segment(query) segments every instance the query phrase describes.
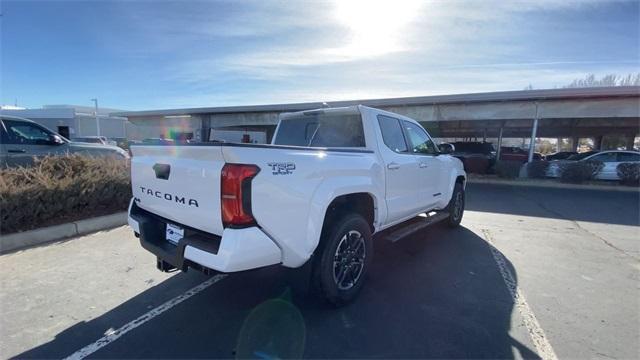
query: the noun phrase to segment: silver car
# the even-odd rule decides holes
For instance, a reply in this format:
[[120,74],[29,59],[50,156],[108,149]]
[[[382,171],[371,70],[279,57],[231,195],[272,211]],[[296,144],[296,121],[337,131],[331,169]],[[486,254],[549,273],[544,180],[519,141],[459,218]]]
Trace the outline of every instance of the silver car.
[[607,151],[592,151],[581,153],[571,156],[565,160],[554,160],[549,162],[549,166],[547,172],[547,176],[552,177],[559,177],[562,164],[573,161],[600,161],[603,163],[603,167],[598,174],[596,174],[595,179],[602,180],[619,180],[619,177],[617,173],[617,166],[621,163],[636,163],[640,162],[640,152],[636,151],[620,150],[609,150]]
[[0,115],[0,167],[28,166],[33,163],[34,157],[40,157],[48,155],[59,155],[71,153],[79,153],[91,156],[110,156],[116,158],[125,159],[129,158],[128,153],[119,147],[107,145],[72,142],[47,128],[30,120],[12,116]]

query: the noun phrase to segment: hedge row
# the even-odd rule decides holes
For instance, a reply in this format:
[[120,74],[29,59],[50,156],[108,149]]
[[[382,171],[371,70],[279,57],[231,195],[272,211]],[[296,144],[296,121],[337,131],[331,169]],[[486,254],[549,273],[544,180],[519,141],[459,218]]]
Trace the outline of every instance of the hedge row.
[[496,162],[495,167],[495,171],[498,177],[502,178],[513,179],[518,178],[520,174],[520,170],[522,166],[522,161],[503,161]]
[[560,168],[560,181],[567,183],[582,183],[582,182],[594,179],[597,174],[602,170],[604,163],[599,161],[572,161],[574,162],[563,163]]
[[[599,161],[574,161],[561,164],[559,169],[560,181],[571,183],[581,183],[585,181],[593,180],[602,169],[605,164]],[[640,184],[640,163],[620,163],[617,167],[617,174],[622,184],[629,185],[636,185]],[[546,178],[550,163],[545,161],[527,163],[527,173],[530,178]]]
[[66,219],[70,221],[125,210],[131,197],[129,162],[117,159],[96,158],[78,155],[44,157],[35,162],[34,166],[26,168],[12,168],[0,170],[0,234],[26,230],[61,222]]
[[640,185],[640,163],[620,163],[617,167],[617,174],[620,179],[621,183],[628,185]]

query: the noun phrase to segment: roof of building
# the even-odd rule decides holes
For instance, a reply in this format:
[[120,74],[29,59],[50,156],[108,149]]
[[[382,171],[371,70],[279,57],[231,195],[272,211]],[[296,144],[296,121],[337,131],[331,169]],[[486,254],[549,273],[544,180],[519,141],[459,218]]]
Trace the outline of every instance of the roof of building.
[[553,100],[583,98],[640,97],[640,86],[621,86],[619,87],[567,88],[557,89],[509,91],[495,92],[428,96],[375,99],[348,100],[344,101],[294,103],[284,104],[257,105],[239,106],[211,107],[172,109],[118,112],[110,114],[114,116],[173,116],[199,114],[246,113],[255,112],[290,112],[320,108],[327,105],[334,107],[348,106],[360,104],[373,107],[380,106],[401,106],[410,105],[460,103],[487,102]]
[[[0,113],[7,115],[11,115],[25,118],[38,119],[49,119],[53,118],[64,119],[71,119],[78,116],[86,116],[95,117],[95,108],[93,107],[78,105],[45,105],[40,108],[20,108],[16,109],[4,108],[0,109]],[[98,111],[99,117],[113,117],[112,113],[118,112],[122,112],[123,110],[107,108],[99,108]]]

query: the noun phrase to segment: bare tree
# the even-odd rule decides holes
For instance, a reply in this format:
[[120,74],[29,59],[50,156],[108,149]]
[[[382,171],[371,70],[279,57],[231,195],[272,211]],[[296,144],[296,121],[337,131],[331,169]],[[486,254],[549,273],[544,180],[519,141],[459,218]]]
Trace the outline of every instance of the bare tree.
[[621,86],[640,86],[640,73],[636,73],[635,75],[633,74],[629,74],[625,77],[621,78],[619,84]]
[[629,74],[626,76],[621,76],[613,74],[608,74],[603,77],[598,79],[594,74],[590,74],[585,77],[581,79],[577,79],[573,80],[570,84],[562,87],[567,88],[576,88],[595,87],[618,86],[640,86],[640,72],[635,74]]

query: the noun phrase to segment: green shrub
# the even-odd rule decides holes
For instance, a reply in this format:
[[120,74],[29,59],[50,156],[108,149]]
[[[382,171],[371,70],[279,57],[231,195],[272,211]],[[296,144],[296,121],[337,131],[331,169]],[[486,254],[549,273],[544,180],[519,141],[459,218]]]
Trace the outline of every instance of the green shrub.
[[57,223],[106,214],[117,211],[125,210],[131,197],[130,174],[128,161],[106,158],[96,158],[78,155],[44,157],[37,160],[31,168],[12,168],[0,170],[0,233],[7,233],[25,230]]
[[527,164],[527,174],[529,178],[546,178],[547,172],[549,165],[550,164],[546,161],[534,161]]
[[604,165],[601,161],[573,161],[571,162],[563,163],[560,167],[560,181],[567,183],[581,183],[592,179],[600,172]]
[[636,185],[640,184],[640,163],[620,163],[617,167],[617,173],[621,183],[627,185]]
[[503,178],[513,179],[519,177],[521,166],[522,168],[522,162],[518,161],[498,161],[495,166],[495,170],[498,177]]

